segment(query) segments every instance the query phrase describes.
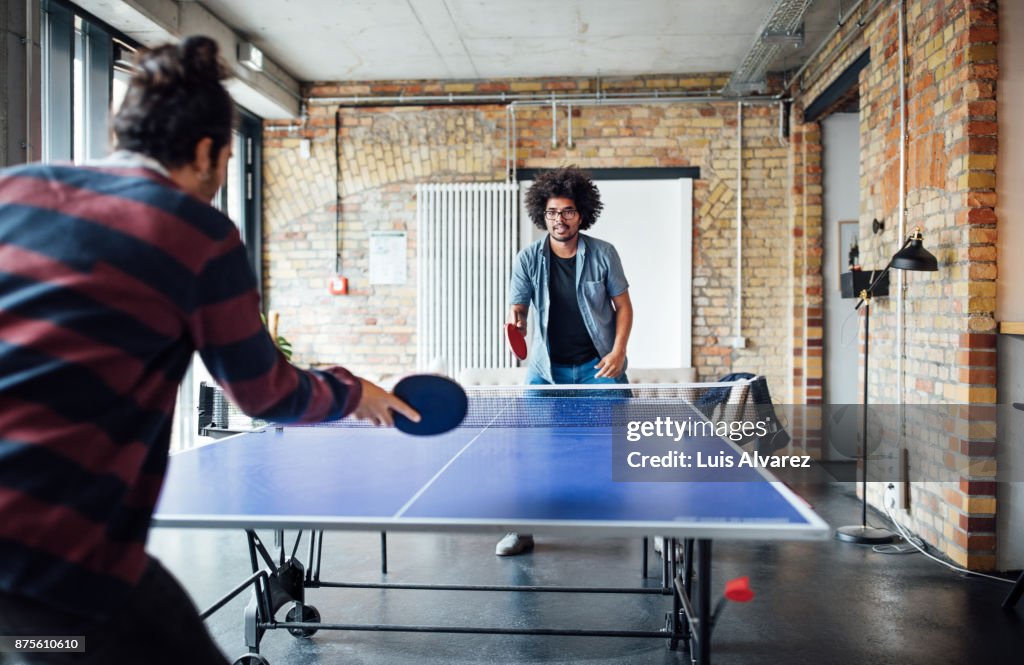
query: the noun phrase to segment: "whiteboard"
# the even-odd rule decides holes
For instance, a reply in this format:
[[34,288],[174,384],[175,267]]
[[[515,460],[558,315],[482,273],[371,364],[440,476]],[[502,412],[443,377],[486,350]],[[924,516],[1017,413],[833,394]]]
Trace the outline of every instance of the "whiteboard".
[[[630,368],[662,368],[691,367],[692,356],[692,179],[683,178],[650,180],[595,180],[605,207],[598,220],[585,234],[611,242],[618,251],[630,286],[629,291],[634,310],[634,323],[627,350]],[[545,232],[535,228],[525,210],[525,195],[533,181],[521,181],[520,248],[544,236]]]

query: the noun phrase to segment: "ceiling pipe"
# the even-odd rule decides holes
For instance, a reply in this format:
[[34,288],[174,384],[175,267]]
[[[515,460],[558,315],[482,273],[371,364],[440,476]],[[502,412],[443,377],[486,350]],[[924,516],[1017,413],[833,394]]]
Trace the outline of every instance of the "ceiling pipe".
[[548,105],[553,104],[572,104],[577,105],[641,103],[704,103],[715,102],[776,103],[780,96],[751,96],[741,97],[702,92],[689,94],[683,91],[669,95],[648,93],[607,93],[598,91],[594,93],[578,93],[574,95],[523,93],[416,95],[324,97],[306,97],[306,103],[311,106],[335,105],[356,107],[369,106],[433,105],[456,106],[491,104]]
[[[780,100],[775,97],[758,96],[750,97],[737,97],[713,95],[709,96],[660,96],[647,94],[648,96],[624,99],[620,98],[609,99],[605,97],[598,98],[590,97],[565,97],[556,102],[561,105],[594,106],[607,106],[641,104],[727,103],[732,104],[739,102],[750,105],[762,104],[771,105],[777,104]],[[538,102],[529,100],[513,102],[516,106],[525,107],[550,105],[550,101]]]
[[[516,140],[516,108],[550,106],[552,110],[552,146],[557,147],[555,116],[558,104],[568,107],[569,148],[574,147],[572,142],[571,115],[573,106],[609,106],[635,104],[735,103],[753,105],[770,104],[775,105],[789,100],[777,96],[729,97],[718,95],[680,95],[664,96],[647,93],[625,93],[619,94],[599,92],[589,94],[563,95],[512,94],[462,95],[391,96],[373,97],[359,96],[323,98],[307,98],[307,106],[335,103],[338,108],[376,106],[436,104],[446,106],[477,106],[483,103],[505,103],[507,115],[506,146],[506,181],[515,182],[517,177]],[[302,126],[293,124],[285,126],[273,125],[266,127],[272,131],[288,131]]]
[[[857,20],[857,28],[846,35],[837,47],[833,51],[831,56],[816,66],[809,78],[814,81],[826,67],[831,65],[837,55],[843,52],[851,40],[862,32],[866,24],[887,0],[876,0]],[[829,34],[811,54],[793,76],[787,89],[796,84],[803,90],[801,77],[814,60],[846,24],[854,13],[863,5],[866,0],[859,0],[837,24]]]
[[509,110],[511,117],[511,125],[507,130],[511,136],[511,144],[510,144],[512,159],[512,167],[511,182],[517,182],[517,161],[516,150],[517,146],[516,117],[516,111],[514,103],[509,105]]
[[513,124],[512,105],[506,106],[506,129],[505,164],[506,184],[514,180],[511,175],[512,143],[511,128]]
[[573,139],[572,118],[572,104],[568,102],[567,107],[567,148],[571,149],[575,148]]
[[817,80],[825,70],[833,64],[838,54],[846,51],[852,41],[860,36],[867,22],[871,20],[876,12],[884,5],[889,5],[885,0],[877,0],[858,18],[856,30],[851,30],[839,43],[826,61],[818,64],[808,77],[811,80]]
[[558,146],[557,137],[557,102],[552,98],[551,103],[551,148],[555,150]]
[[516,107],[552,107],[552,147],[557,147],[557,141],[554,131],[555,110],[558,104],[564,104],[569,108],[570,116],[569,125],[571,142],[571,105],[596,106],[653,103],[718,103],[725,102],[742,104],[778,104],[781,100],[775,98],[753,97],[748,99],[731,97],[727,98],[717,96],[691,97],[674,97],[652,96],[607,99],[604,93],[599,92],[593,95],[565,97],[553,102],[547,95],[542,99],[535,99],[536,95],[531,95],[532,99],[524,101],[514,100],[507,105],[510,121],[506,136],[506,179],[516,183],[517,176],[517,160],[514,153],[517,145],[515,111]]
[[814,0],[776,0],[759,27],[755,39],[723,88],[721,92],[736,94],[763,89],[766,84],[766,74],[769,67],[777,57],[782,47],[782,43],[797,40],[802,44],[803,33],[802,28],[804,15]]
[[778,103],[778,140],[780,145],[785,146],[789,145],[785,123],[786,107],[787,102],[780,100]]
[[837,24],[806,59],[790,80],[790,85],[799,82],[801,76],[810,64],[823,50],[845,25],[854,12],[858,10],[865,0],[858,0],[854,5],[847,13],[845,17],[841,16],[837,19]]

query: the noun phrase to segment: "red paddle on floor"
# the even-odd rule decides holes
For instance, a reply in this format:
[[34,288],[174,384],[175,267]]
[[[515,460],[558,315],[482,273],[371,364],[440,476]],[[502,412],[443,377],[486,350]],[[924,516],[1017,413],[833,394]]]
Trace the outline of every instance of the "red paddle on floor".
[[723,596],[729,600],[735,602],[750,602],[754,597],[754,593],[750,586],[750,582],[749,577],[745,576],[727,581]]
[[508,323],[505,327],[507,345],[509,349],[516,358],[520,360],[525,360],[527,356],[527,347],[525,337],[514,323]]
[[714,627],[727,601],[743,603],[752,601],[755,595],[753,591],[750,587],[750,581],[748,575],[730,580],[726,583],[723,595],[717,603],[710,618],[711,626]]
[[422,418],[417,424],[395,411],[394,422],[396,429],[408,434],[422,436],[441,434],[457,427],[463,420],[468,409],[468,400],[465,392],[459,384],[449,378],[438,375],[421,374],[409,376],[399,381],[393,389],[393,393],[418,412]]

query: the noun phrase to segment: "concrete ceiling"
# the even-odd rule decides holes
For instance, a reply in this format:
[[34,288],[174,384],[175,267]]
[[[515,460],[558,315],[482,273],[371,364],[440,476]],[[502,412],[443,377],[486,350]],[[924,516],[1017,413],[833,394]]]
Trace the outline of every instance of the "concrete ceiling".
[[[739,65],[776,0],[201,0],[201,5],[247,38],[298,80],[313,81],[401,79],[493,79],[517,77],[606,76],[663,73],[731,72]],[[801,48],[785,47],[771,70],[796,68],[836,24],[841,0],[816,0],[805,17],[805,45]],[[844,0],[842,10],[848,11],[854,0]]]

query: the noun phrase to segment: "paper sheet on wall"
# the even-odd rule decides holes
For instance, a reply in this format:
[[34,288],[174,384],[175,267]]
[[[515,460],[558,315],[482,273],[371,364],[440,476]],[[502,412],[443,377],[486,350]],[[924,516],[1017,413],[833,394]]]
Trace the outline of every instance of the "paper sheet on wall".
[[407,235],[405,231],[370,232],[369,243],[369,278],[370,284],[405,284],[407,279]]

